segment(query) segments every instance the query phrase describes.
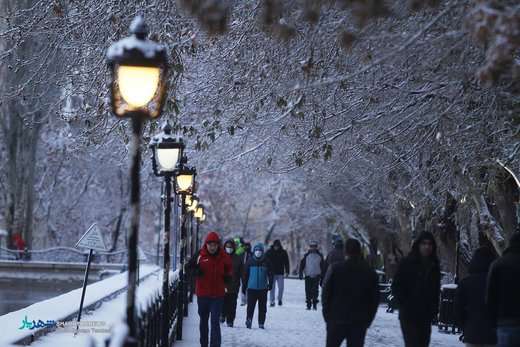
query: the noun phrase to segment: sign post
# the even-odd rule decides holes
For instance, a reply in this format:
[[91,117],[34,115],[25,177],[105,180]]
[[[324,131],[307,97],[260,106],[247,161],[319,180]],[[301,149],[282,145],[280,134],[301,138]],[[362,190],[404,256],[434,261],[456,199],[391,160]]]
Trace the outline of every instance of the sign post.
[[90,266],[92,258],[93,250],[105,251],[107,250],[100,230],[96,223],[93,223],[89,228],[76,244],[74,248],[85,248],[89,249],[89,253],[84,278],[81,298],[77,321],[77,326],[74,335],[76,335],[79,329],[79,325],[81,317],[88,278]]

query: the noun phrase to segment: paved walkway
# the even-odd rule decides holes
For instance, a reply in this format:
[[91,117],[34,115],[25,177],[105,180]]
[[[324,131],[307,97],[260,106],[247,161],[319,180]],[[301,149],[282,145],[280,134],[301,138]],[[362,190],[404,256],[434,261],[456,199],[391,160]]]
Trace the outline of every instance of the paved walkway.
[[[232,329],[222,324],[222,347],[314,347],[325,346],[325,326],[321,314],[321,306],[317,312],[305,310],[303,281],[295,280],[286,280],[286,288],[284,306],[268,307],[266,326],[265,330],[258,329],[256,311],[252,330],[245,328],[245,307],[237,307],[237,318]],[[365,345],[367,347],[398,347],[403,345],[397,314],[386,313],[383,306],[379,311],[374,322],[369,330]],[[190,305],[189,317],[184,320],[184,341],[175,341],[175,347],[193,347],[200,346],[199,341],[197,306],[195,297],[194,303]],[[458,340],[458,336],[442,334],[434,326],[431,347],[449,347],[464,346]]]

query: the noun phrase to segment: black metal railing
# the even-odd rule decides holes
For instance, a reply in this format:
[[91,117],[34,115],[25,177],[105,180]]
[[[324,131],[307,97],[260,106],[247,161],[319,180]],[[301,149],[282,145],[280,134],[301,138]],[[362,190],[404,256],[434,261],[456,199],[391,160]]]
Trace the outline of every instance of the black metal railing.
[[[182,320],[178,320],[178,309],[177,311],[178,302],[177,298],[178,294],[178,279],[171,284],[169,291],[169,296],[167,301],[169,306],[168,313],[169,311],[168,317],[163,317],[164,307],[165,301],[163,295],[157,295],[147,307],[138,313],[137,326],[137,331],[138,347],[150,347],[171,346],[175,339],[175,335],[177,328],[177,323],[182,324]],[[164,325],[162,323],[163,319],[167,319],[169,328],[168,335],[168,340],[166,344],[163,340],[164,335],[162,330]]]

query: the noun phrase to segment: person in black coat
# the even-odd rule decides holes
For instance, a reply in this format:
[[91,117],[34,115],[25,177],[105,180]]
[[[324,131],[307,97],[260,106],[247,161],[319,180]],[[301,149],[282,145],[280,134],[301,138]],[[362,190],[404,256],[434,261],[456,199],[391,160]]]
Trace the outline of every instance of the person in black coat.
[[496,258],[492,250],[487,247],[481,247],[475,251],[469,266],[469,275],[461,281],[457,289],[455,301],[455,313],[459,327],[461,327],[463,332],[463,340],[468,346],[477,345],[495,345],[497,342],[496,332],[493,321],[489,314],[485,308],[485,299],[487,283],[487,274],[491,264]]
[[488,275],[486,305],[493,319],[496,323],[497,331],[498,346],[503,347],[516,347],[520,346],[520,233],[517,232],[511,239],[508,247],[505,251],[502,257],[497,260],[492,264]]
[[325,260],[325,265],[324,272],[326,273],[328,269],[331,265],[335,263],[342,262],[345,260],[345,254],[344,243],[342,239],[338,239],[334,241],[333,245],[334,247],[332,251],[330,251]]
[[362,257],[360,242],[354,239],[349,239],[346,243],[347,260],[333,264],[326,273],[323,283],[322,298],[323,316],[327,326],[327,334],[326,347],[339,347],[346,338],[348,347],[363,347],[366,333],[377,312],[379,300],[378,277],[376,273]]
[[270,305],[271,307],[275,306],[275,297],[276,287],[278,287],[278,305],[282,305],[283,296],[284,288],[284,275],[287,276],[290,272],[289,262],[289,258],[286,250],[282,246],[280,240],[275,240],[273,244],[270,248],[266,253],[266,256],[270,261],[274,277],[273,285],[270,291]]
[[400,262],[392,284],[392,292],[399,310],[399,318],[406,347],[425,347],[429,346],[431,334],[431,324],[438,312],[440,289],[440,269],[435,239],[430,232],[422,232],[413,244],[410,254]]
[[225,242],[224,247],[225,252],[230,256],[232,263],[232,279],[226,284],[224,302],[223,310],[221,320],[221,322],[227,322],[227,327],[233,327],[236,314],[237,300],[244,270],[243,257],[235,253],[236,249],[236,245],[233,239],[230,239]]

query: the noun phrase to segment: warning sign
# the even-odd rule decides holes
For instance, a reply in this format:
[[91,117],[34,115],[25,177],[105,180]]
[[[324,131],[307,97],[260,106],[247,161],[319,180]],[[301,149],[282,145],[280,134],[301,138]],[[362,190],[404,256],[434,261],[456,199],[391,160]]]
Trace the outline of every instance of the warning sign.
[[80,239],[75,246],[75,248],[84,248],[97,250],[101,251],[105,251],[107,250],[100,230],[96,223],[93,223],[85,233]]

